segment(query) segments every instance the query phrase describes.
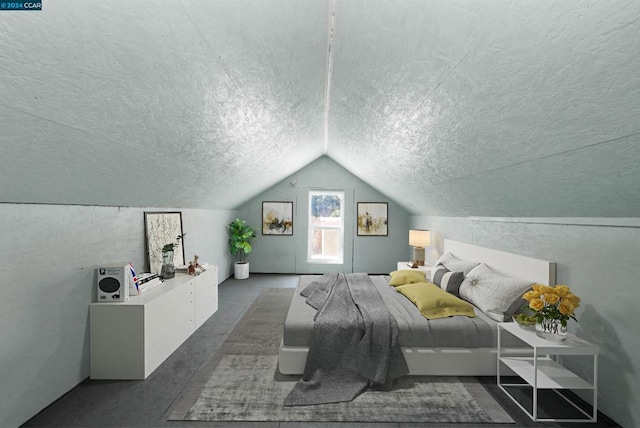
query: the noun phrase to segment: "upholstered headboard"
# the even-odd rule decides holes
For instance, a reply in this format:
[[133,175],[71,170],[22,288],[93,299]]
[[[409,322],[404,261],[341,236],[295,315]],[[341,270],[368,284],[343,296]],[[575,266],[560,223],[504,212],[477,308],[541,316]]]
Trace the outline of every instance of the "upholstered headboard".
[[449,252],[458,258],[465,260],[474,261],[487,264],[493,270],[498,273],[515,278],[531,281],[542,284],[549,285],[555,285],[556,281],[556,266],[554,262],[547,261],[491,249],[461,242],[445,239],[444,242],[444,253]]

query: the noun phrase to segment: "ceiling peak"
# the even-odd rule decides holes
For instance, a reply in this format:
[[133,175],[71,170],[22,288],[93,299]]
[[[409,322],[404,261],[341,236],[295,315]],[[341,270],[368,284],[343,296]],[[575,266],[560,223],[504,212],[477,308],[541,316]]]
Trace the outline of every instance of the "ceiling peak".
[[323,154],[327,156],[328,150],[329,127],[328,127],[330,107],[331,89],[331,84],[333,67],[335,32],[335,18],[336,0],[330,0],[329,2],[328,15],[328,27],[327,32],[328,42],[326,74],[324,109],[323,126],[324,135],[323,148]]

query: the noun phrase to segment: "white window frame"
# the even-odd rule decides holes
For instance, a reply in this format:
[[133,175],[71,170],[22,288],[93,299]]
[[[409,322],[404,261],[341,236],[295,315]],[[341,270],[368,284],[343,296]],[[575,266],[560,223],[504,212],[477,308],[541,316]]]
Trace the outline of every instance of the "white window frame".
[[[310,190],[308,197],[308,219],[307,261],[308,263],[323,264],[344,264],[344,236],[345,214],[345,191],[315,190]],[[319,195],[340,195],[341,200],[340,215],[340,226],[317,226],[312,224],[312,197]],[[334,257],[314,256],[312,247],[313,243],[313,234],[314,230],[339,230],[339,256]]]

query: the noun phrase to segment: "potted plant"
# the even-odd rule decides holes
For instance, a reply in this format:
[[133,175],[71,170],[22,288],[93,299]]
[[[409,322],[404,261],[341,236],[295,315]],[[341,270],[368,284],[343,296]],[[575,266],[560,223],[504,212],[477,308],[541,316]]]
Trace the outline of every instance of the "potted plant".
[[238,256],[239,260],[234,265],[234,278],[239,279],[245,279],[249,277],[249,263],[245,259],[245,255],[252,251],[251,241],[256,238],[254,231],[250,226],[246,225],[246,221],[237,218],[228,225],[230,236],[230,253],[234,256]]
[[185,233],[177,236],[176,241],[171,243],[165,244],[162,248],[162,256],[163,260],[161,268],[160,277],[164,279],[169,279],[175,277],[174,252],[175,248],[179,246],[180,240],[184,239]]
[[529,302],[529,308],[534,312],[536,320],[536,331],[539,336],[550,340],[559,341],[564,341],[567,337],[567,321],[570,319],[577,321],[573,311],[580,306],[580,298],[571,292],[570,288],[565,285],[557,285],[553,287],[541,284],[534,284],[531,290],[524,294],[523,298]]

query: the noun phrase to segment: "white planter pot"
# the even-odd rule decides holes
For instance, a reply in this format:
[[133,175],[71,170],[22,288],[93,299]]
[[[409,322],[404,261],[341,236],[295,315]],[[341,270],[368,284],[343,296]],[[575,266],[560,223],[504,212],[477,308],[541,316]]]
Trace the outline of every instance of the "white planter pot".
[[242,263],[237,261],[234,265],[234,278],[237,279],[245,279],[249,278],[249,262]]

